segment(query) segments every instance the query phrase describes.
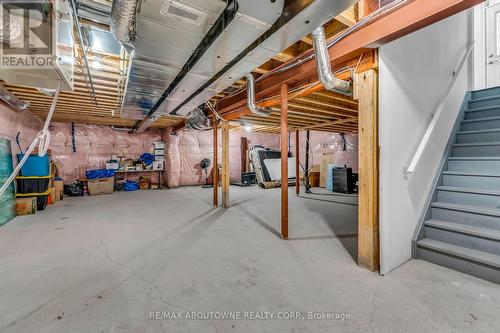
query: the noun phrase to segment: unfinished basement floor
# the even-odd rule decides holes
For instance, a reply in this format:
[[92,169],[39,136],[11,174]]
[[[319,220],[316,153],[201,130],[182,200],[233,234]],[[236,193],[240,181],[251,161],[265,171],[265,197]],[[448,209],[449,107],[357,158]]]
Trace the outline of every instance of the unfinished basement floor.
[[[279,190],[234,187],[230,188],[232,206],[229,210],[212,208],[210,189],[187,187],[171,190],[119,193],[99,197],[69,198],[36,215],[17,218],[0,229],[0,332],[307,332],[482,332],[499,330],[498,307],[500,300],[500,286],[422,261],[411,261],[385,277],[358,268],[353,259],[356,249],[356,197],[317,194],[298,199],[290,189],[290,242],[278,239]],[[323,312],[348,314],[347,320],[202,320],[150,319],[150,312],[172,312],[196,311]]]

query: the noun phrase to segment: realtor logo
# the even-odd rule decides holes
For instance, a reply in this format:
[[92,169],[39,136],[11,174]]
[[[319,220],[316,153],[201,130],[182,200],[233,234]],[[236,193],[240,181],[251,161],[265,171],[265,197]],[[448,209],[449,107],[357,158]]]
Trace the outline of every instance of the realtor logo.
[[53,6],[51,2],[46,0],[40,0],[36,1],[1,1],[0,6],[0,68],[29,68],[38,69],[51,67],[54,60],[55,48],[55,27],[53,15]]

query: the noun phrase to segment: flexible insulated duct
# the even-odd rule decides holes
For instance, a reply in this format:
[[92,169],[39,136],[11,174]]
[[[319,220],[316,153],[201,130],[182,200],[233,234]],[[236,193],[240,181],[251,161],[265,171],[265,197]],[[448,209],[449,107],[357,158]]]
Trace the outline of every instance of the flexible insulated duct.
[[317,68],[318,76],[324,87],[328,90],[338,92],[345,94],[351,92],[351,86],[350,82],[343,80],[339,79],[332,73],[326,38],[323,27],[321,26],[313,31],[312,34],[313,44]]
[[114,0],[112,4],[111,13],[111,20],[110,29],[113,34],[117,40],[124,43],[128,43],[131,39],[130,30],[132,26],[136,12],[138,0]]
[[272,113],[272,109],[270,108],[258,107],[256,103],[255,90],[255,83],[254,78],[252,73],[251,73],[246,76],[247,82],[247,106],[251,113],[263,116],[268,116]]
[[186,123],[186,127],[187,129],[198,130],[211,130],[212,128],[210,121],[203,111],[199,108],[197,108],[190,112],[190,113],[187,118]]

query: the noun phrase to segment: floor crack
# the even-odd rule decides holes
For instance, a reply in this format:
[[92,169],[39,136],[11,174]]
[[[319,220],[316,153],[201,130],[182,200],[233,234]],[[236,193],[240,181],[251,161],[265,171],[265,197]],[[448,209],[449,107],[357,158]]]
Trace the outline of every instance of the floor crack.
[[133,275],[144,282],[149,285],[152,290],[156,291],[156,294],[157,292],[159,298],[163,303],[176,308],[188,312],[190,311],[176,304],[170,302],[166,300],[165,296],[161,289],[155,284],[141,275],[136,272],[135,268],[131,265],[131,270]]
[[100,240],[101,243],[103,247],[105,252],[104,255],[107,260],[112,263],[118,266],[122,267],[125,265],[118,261],[111,258],[109,254],[109,250],[107,246],[106,245],[103,240]]
[[369,323],[368,323],[372,333],[374,333],[373,322],[375,319],[374,315],[375,303],[381,288],[381,286],[379,286],[374,292],[374,294],[371,303],[371,307],[370,314]]

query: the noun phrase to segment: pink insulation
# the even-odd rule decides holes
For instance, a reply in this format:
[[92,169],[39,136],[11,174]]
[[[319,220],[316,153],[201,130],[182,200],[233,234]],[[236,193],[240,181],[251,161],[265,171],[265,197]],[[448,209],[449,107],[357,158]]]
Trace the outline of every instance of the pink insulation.
[[[75,124],[75,134],[76,152],[73,152],[71,129],[71,124],[54,122],[50,126],[51,141],[50,148],[52,159],[57,163],[59,170],[59,175],[68,183],[78,178],[85,177],[85,170],[104,168],[105,162],[115,155],[135,159],[145,152],[153,153],[153,142],[162,140],[160,130],[150,130],[143,133],[130,135],[126,132],[113,130],[109,127],[102,126]],[[15,155],[19,152],[15,139],[18,131],[20,134],[20,140],[21,148],[25,151],[37,134],[43,128],[43,121],[35,115],[27,111],[21,112],[14,111],[0,104],[0,137],[11,140],[12,150]],[[152,174],[153,181],[157,181],[158,175]]]
[[[153,141],[166,141],[165,164],[166,168],[165,181],[171,187],[182,185],[198,185],[205,183],[205,174],[198,165],[203,158],[212,159],[213,148],[212,144],[213,140],[212,131],[182,131],[175,135],[170,134],[168,130],[149,130],[143,133],[130,135],[125,131],[117,131],[105,126],[75,124],[76,153],[72,147],[71,124],[54,122],[51,126],[51,143],[50,148],[53,160],[58,163],[60,176],[68,183],[85,175],[86,170],[104,168],[107,161],[114,155],[135,159],[145,152],[153,153]],[[346,164],[357,173],[358,167],[358,152],[357,135],[346,135],[347,144],[345,152],[343,148],[343,142],[339,134],[311,131],[311,145],[310,164],[321,164],[321,153],[335,153],[335,163],[342,165]],[[19,153],[15,140],[17,132],[21,132],[21,146],[24,151],[44,124],[38,117],[29,112],[16,112],[1,104],[0,109],[0,137],[11,140],[13,153]],[[278,150],[280,146],[280,137],[276,134],[249,133],[242,130],[230,130],[230,179],[234,182],[240,181],[241,167],[241,137],[246,137],[249,141],[249,146],[258,145]],[[306,133],[301,131],[300,138],[301,165],[304,165]],[[295,151],[295,134],[291,132],[291,152]],[[221,131],[219,131],[219,165],[221,160]],[[213,164],[209,169],[209,182],[210,181]],[[153,174],[153,181],[157,182],[157,175]]]
[[[349,134],[344,135],[347,143],[344,151],[344,143],[340,134],[334,133],[315,131],[310,131],[310,155],[309,166],[321,164],[321,158],[324,153],[334,154],[334,164],[345,165],[352,168],[354,172],[358,172],[358,139],[357,135]],[[306,131],[300,132],[300,147],[299,145],[300,161],[301,165],[305,166]],[[295,154],[295,133],[293,132],[290,137],[291,137],[290,143],[292,148],[292,153]]]
[[[199,166],[201,160],[205,158],[213,160],[213,131],[182,131],[175,135],[168,135],[168,160],[169,171],[167,171],[167,179],[169,186],[174,187],[177,185],[197,185],[205,183],[205,175]],[[279,136],[274,134],[247,133],[243,131],[233,130],[230,133],[229,151],[230,159],[230,177],[231,181],[239,181],[241,177],[241,150],[240,143],[241,137],[247,137],[250,145],[258,144],[275,149],[279,149]],[[219,165],[221,160],[222,141],[220,130],[219,133]],[[209,183],[211,180],[213,162],[208,171],[209,175]]]

